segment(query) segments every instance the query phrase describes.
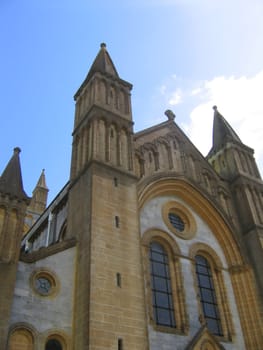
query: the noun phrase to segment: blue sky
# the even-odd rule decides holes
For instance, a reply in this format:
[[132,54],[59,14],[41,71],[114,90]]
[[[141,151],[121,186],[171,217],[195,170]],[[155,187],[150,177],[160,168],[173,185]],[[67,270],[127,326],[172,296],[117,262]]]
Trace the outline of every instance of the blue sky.
[[166,120],[164,111],[171,108],[176,115],[176,121],[205,156],[211,147],[213,113],[212,106],[216,104],[219,110],[235,129],[244,143],[254,148],[262,174],[263,168],[263,106],[261,102],[263,87],[263,20],[263,2],[259,0],[125,0],[22,0],[0,0],[0,40],[1,44],[0,71],[1,136],[0,141],[0,172],[2,172],[17,145],[22,149],[21,161],[25,191],[30,196],[43,167],[45,168],[47,183],[50,190],[49,201],[53,198],[69,178],[74,107],[73,96],[85,77],[99,49],[101,42],[106,42],[108,50],[121,77],[133,84],[132,99],[133,115],[136,131]]

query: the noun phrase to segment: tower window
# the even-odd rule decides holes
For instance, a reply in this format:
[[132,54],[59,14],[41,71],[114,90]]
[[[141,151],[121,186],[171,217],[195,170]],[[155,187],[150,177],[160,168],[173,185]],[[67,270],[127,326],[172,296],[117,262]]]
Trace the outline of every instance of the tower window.
[[118,180],[115,176],[114,178],[114,186],[117,187],[118,187]]
[[121,275],[122,274],[118,273],[116,275],[116,282],[118,287],[121,287]]
[[174,306],[173,306],[171,282],[169,268],[168,256],[162,245],[156,242],[152,242],[150,245],[150,256],[151,278],[152,300],[154,318],[157,325],[165,326],[170,327],[175,327]]
[[120,338],[118,340],[118,350],[123,350],[123,340],[124,339]]
[[115,225],[118,229],[120,224],[119,216],[115,216]]
[[219,336],[223,336],[218,306],[216,296],[211,269],[209,263],[206,258],[200,255],[195,256],[196,268],[196,272],[198,283],[199,290],[200,294],[200,299],[203,311],[204,317],[206,321],[208,329],[214,334]]

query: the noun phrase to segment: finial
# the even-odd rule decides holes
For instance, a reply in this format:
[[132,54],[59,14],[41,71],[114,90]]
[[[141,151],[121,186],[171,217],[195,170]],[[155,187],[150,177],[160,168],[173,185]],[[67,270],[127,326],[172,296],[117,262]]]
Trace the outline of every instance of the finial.
[[217,106],[215,105],[214,104],[213,109],[216,113],[217,111]]
[[19,154],[21,151],[22,150],[18,147],[15,147],[14,150],[14,154]]
[[101,42],[100,47],[105,49],[106,47],[106,43],[102,43]]
[[172,110],[166,110],[164,114],[167,116],[168,120],[174,120],[176,116],[175,115]]

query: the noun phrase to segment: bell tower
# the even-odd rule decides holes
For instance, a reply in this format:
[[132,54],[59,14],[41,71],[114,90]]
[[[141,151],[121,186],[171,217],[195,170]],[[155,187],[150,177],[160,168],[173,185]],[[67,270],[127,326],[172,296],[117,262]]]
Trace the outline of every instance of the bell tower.
[[15,147],[13,155],[0,178],[0,281],[1,285],[0,300],[0,350],[6,350],[7,336],[9,324],[10,311],[13,299],[11,296],[13,295],[16,276],[16,272],[20,249],[20,244],[22,236],[24,220],[27,207],[30,201],[23,188],[19,156],[20,149]]
[[[235,205],[239,219],[241,233],[240,237],[243,241],[244,245],[247,249],[248,256],[254,268],[257,282],[262,294],[263,286],[263,277],[261,269],[263,262],[263,201],[262,197],[263,189],[263,183],[260,176],[254,156],[254,150],[243,144],[239,137],[221,114],[218,112],[217,107],[214,107],[213,144],[213,146],[207,157],[209,161],[222,178],[229,182],[230,188],[233,195]],[[261,297],[263,301],[263,295]]]
[[[69,196],[68,235],[75,236],[77,243],[74,331],[74,349],[143,349],[147,349],[147,334],[141,260],[137,200],[137,179],[133,170],[133,127],[130,98],[131,84],[120,78],[108,52],[105,44],[101,44],[100,50],[86,78],[75,95],[76,109],[73,135],[72,158]],[[125,327],[129,327],[132,337],[128,336]]]

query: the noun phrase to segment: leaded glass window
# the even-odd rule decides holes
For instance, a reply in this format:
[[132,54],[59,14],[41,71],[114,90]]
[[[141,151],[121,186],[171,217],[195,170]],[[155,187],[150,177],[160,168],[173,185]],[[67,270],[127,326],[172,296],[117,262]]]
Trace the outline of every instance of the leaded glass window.
[[206,258],[200,255],[195,256],[196,266],[196,271],[200,296],[203,312],[208,328],[213,334],[221,336],[223,335],[222,330],[216,295],[215,289],[214,287],[213,278],[210,265]]
[[156,324],[169,327],[175,327],[174,308],[173,303],[171,281],[169,269],[169,265],[168,256],[164,248],[160,244],[156,242],[152,242],[150,245],[150,255],[151,277],[152,300],[154,317]]

